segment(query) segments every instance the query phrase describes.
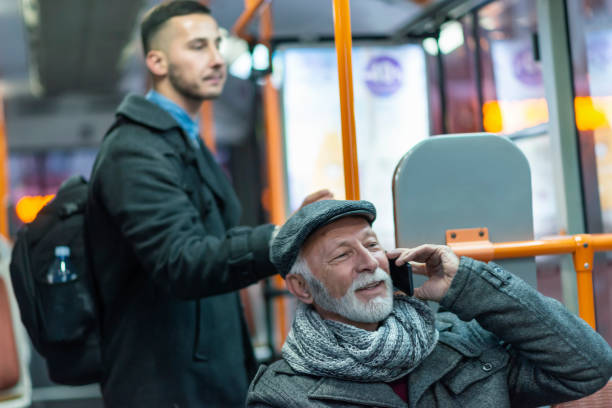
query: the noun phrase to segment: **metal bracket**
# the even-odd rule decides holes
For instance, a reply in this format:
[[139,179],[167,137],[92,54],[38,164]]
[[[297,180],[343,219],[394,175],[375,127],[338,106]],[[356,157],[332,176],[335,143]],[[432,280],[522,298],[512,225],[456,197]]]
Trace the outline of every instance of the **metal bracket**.
[[454,229],[446,230],[446,243],[452,250],[460,249],[462,254],[467,256],[487,262],[494,258],[494,248],[489,239],[488,227],[480,227],[478,228]]

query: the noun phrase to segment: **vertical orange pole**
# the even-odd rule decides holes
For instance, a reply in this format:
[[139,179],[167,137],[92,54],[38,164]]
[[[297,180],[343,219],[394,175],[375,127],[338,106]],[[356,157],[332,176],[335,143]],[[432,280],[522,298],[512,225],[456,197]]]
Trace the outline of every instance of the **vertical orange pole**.
[[202,139],[204,143],[210,151],[214,154],[216,153],[216,138],[214,122],[213,100],[207,100],[203,102],[200,111],[200,134]]
[[576,271],[577,291],[578,304],[579,312],[579,316],[584,320],[596,331],[596,323],[592,274],[594,259],[594,241],[589,234],[578,234],[573,237],[576,246],[573,255],[574,266]]
[[358,200],[360,196],[355,124],[354,115],[352,70],[351,51],[352,43],[349,0],[333,0],[335,40],[338,66],[342,132],[344,171],[346,198],[350,200]]
[[[216,154],[216,136],[214,124],[214,112],[212,100],[206,100],[202,105],[200,111],[200,137],[211,153]],[[208,7],[210,6],[210,0],[199,0],[199,3]]]
[[7,206],[8,202],[9,183],[8,176],[8,166],[7,147],[5,125],[3,99],[2,93],[0,95],[0,233],[9,240],[8,214],[8,210]]
[[[263,91],[267,154],[268,192],[270,219],[273,224],[282,225],[286,218],[286,211],[283,158],[284,154],[283,149],[280,107],[278,92],[272,82],[271,75],[267,75]],[[285,301],[283,297],[277,297],[276,302],[276,344],[281,346],[284,342],[287,332],[287,318]],[[262,8],[260,26],[260,35],[263,44],[270,48],[270,39],[273,34],[273,19],[270,2]],[[284,280],[277,274],[273,279],[273,284],[276,289],[284,289]]]
[[579,316],[584,320],[596,331],[596,323],[594,305],[592,274],[591,270],[577,270],[577,289],[579,312]]
[[[264,107],[267,151],[267,162],[269,183],[270,213],[272,223],[279,225],[283,224],[286,218],[286,211],[284,177],[283,156],[284,158],[282,135],[280,104],[278,92],[272,82],[271,76],[268,75],[265,82],[263,95],[264,99]],[[263,41],[264,45],[269,46],[269,40],[272,30],[272,18],[270,4],[267,4],[262,11],[261,28]]]
[[282,225],[286,218],[286,212],[283,159],[284,155],[283,148],[278,92],[272,82],[271,78],[267,77],[265,82],[263,95],[264,99],[265,126],[266,130],[267,160],[268,179],[270,214],[270,219],[273,224]]

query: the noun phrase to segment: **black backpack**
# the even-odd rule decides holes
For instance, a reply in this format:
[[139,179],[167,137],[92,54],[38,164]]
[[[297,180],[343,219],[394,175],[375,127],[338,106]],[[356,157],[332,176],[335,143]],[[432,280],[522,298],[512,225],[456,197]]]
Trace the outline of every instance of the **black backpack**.
[[[23,322],[35,349],[45,358],[50,378],[59,384],[78,385],[100,382],[101,377],[101,359],[99,339],[99,327],[94,284],[87,254],[85,223],[85,210],[88,187],[87,181],[82,176],[73,176],[63,183],[54,198],[40,211],[35,220],[20,229],[14,245],[10,267],[11,278]],[[75,280],[62,283],[47,283],[46,274],[55,259],[55,249],[59,246],[68,246],[70,250],[70,260],[77,275]]]

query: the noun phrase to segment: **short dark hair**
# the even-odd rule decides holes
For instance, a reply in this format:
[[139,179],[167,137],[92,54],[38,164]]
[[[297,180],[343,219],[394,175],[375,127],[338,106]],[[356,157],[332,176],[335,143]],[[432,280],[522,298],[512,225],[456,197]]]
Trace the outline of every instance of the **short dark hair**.
[[146,55],[150,49],[150,45],[151,39],[167,21],[173,17],[194,14],[205,14],[210,15],[210,9],[204,5],[196,1],[184,0],[166,1],[153,8],[146,14],[141,23],[141,37],[144,54]]

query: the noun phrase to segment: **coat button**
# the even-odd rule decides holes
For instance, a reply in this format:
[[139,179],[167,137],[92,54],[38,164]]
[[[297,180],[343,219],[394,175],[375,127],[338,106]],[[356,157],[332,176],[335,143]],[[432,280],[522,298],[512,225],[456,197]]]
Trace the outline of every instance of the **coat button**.
[[485,363],[482,365],[482,369],[486,372],[488,372],[492,370],[493,366],[491,363]]

